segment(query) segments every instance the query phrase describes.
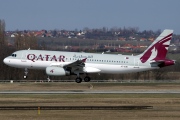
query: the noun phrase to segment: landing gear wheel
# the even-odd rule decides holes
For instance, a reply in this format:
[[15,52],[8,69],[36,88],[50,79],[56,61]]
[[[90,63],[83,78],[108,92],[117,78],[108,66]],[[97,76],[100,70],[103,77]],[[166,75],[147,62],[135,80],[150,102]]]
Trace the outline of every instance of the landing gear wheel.
[[84,79],[85,82],[88,82],[92,79],[88,76],[86,76]]
[[25,79],[27,79],[27,76],[22,77]]
[[27,79],[28,71],[28,69],[26,67],[24,72],[25,74],[23,78],[26,79]]
[[78,77],[75,79],[76,83],[81,83],[82,82],[82,78]]

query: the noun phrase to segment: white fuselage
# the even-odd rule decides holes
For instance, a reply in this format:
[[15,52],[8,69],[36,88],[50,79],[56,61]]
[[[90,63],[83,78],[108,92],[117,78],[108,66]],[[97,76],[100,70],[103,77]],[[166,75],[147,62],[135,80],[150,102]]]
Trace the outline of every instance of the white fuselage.
[[14,55],[5,58],[4,61],[7,65],[18,68],[37,69],[41,69],[45,70],[47,67],[52,66],[57,66],[62,67],[73,62],[87,58],[85,63],[85,67],[87,71],[87,73],[98,73],[96,72],[103,73],[111,73],[115,74],[120,73],[124,73],[137,72],[155,69],[160,68],[158,67],[152,67],[149,61],[148,60],[145,64],[141,62],[139,57],[137,56],[123,55],[101,54],[89,53],[69,52],[57,51],[27,50],[20,50],[22,51],[17,51],[12,54]]

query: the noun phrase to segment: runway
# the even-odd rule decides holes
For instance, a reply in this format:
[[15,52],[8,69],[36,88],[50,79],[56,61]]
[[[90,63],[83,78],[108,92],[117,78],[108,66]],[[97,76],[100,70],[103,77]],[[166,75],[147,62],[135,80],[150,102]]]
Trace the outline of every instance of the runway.
[[76,90],[70,90],[68,91],[0,91],[0,94],[180,94],[180,90],[126,90],[120,91],[106,90],[108,91],[104,90],[103,91],[101,90],[94,90],[90,91]]
[[0,110],[138,110],[149,109],[153,109],[153,106],[139,106],[135,105],[137,106],[127,105],[129,106],[0,106]]

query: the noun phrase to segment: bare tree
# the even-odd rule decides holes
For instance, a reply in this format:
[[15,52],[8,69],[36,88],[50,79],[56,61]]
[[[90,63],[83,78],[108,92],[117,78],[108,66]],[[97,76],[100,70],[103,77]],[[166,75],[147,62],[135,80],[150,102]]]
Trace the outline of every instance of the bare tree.
[[25,34],[21,34],[19,31],[15,38],[15,47],[17,50],[28,49],[29,48],[33,49],[37,49],[38,47],[37,38],[32,34],[27,34],[29,35]]
[[167,76],[167,71],[166,70],[162,68],[162,69],[153,70],[152,73],[152,77],[156,80],[165,80]]
[[5,21],[4,20],[0,20],[0,46],[3,47],[1,46],[5,45]]

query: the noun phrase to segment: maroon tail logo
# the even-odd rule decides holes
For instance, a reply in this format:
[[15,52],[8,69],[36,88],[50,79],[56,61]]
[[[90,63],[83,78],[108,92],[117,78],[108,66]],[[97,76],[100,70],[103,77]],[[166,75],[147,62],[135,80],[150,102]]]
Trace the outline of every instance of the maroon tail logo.
[[168,49],[169,45],[169,41],[171,40],[172,34],[170,34],[168,35],[157,42],[148,49],[143,55],[140,59],[142,63],[144,63],[148,60],[160,60],[165,59]]

